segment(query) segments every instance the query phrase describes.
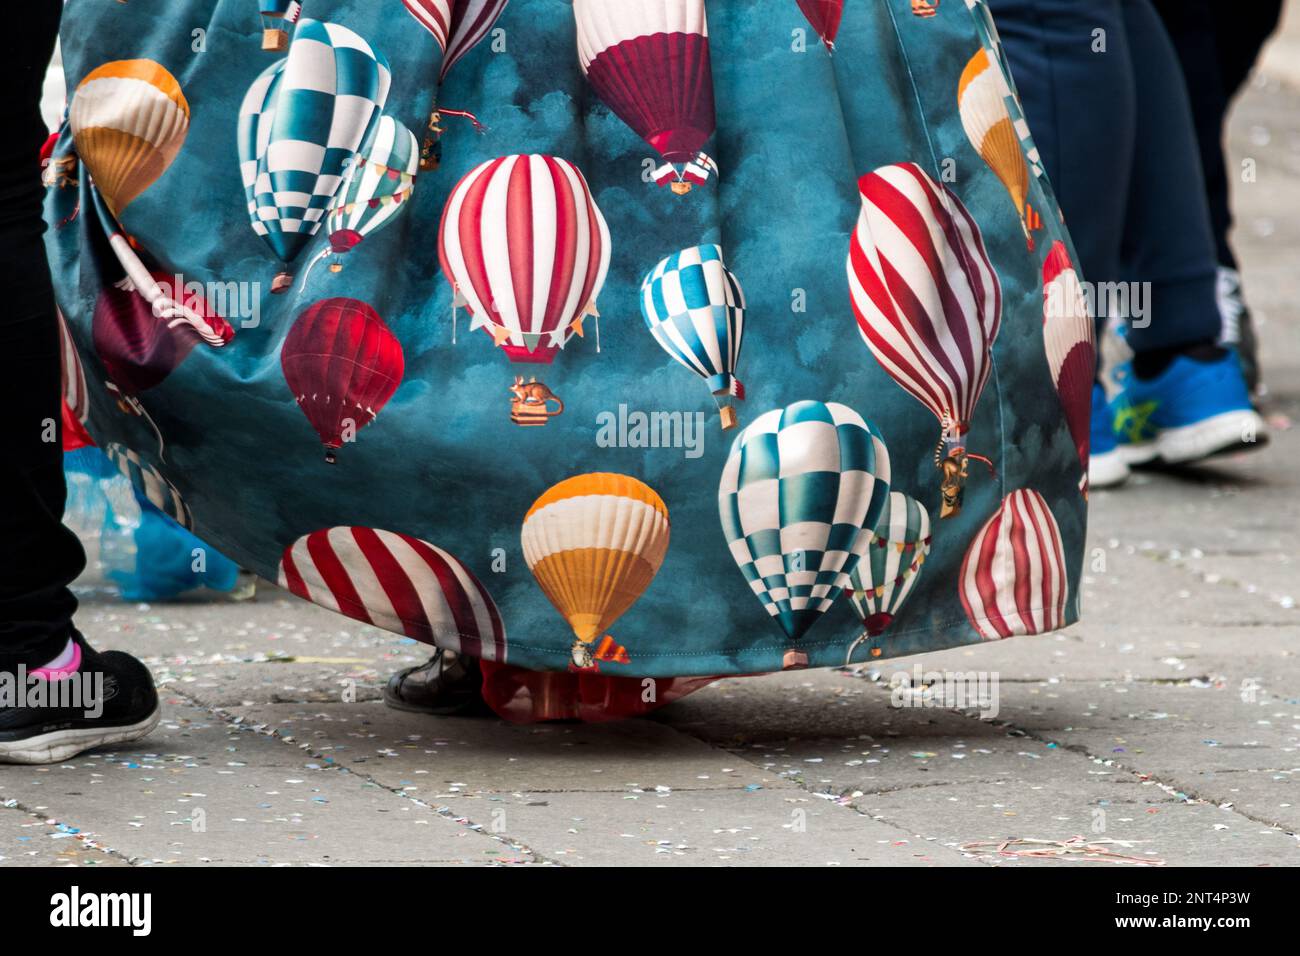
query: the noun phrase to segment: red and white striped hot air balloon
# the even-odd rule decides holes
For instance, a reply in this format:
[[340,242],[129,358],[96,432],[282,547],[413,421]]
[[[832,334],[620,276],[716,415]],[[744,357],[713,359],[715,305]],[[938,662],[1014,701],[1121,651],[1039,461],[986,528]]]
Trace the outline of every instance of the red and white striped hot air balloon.
[[974,456],[967,451],[967,436],[973,414],[992,369],[992,347],[1001,323],[1001,289],[977,224],[960,200],[913,162],[881,167],[858,180],[862,208],[850,245],[847,266],[852,305],[862,337],[885,371],[936,416],[942,426],[943,518],[959,513],[967,459]]
[[298,539],[283,552],[277,583],[296,595],[347,616],[437,646],[487,660],[506,661],[506,632],[498,610],[488,591],[458,558],[433,545],[412,536],[378,529],[340,526],[313,532]]
[[450,29],[438,82],[443,82],[452,67],[487,35],[507,5],[508,0],[451,0]]
[[445,52],[451,29],[452,12],[450,0],[401,0],[407,10],[434,38],[440,49]]
[[1063,242],[1056,241],[1050,250],[1043,267],[1044,315],[1043,333],[1046,353],[1054,384],[1064,409],[1067,423],[1077,451],[1082,471],[1079,485],[1086,498],[1090,439],[1091,395],[1096,375],[1095,326],[1079,279]]
[[1068,586],[1061,531],[1044,497],[1032,489],[1018,489],[1006,497],[999,509],[973,538],[961,566],[959,584],[961,601],[972,626],[987,640],[1042,633],[1063,627]]
[[606,105],[666,160],[655,173],[655,180],[681,194],[706,181],[715,164],[702,150],[715,129],[714,89],[704,0],[574,0],[578,51],[583,72]]
[[797,0],[798,5],[828,49],[833,51],[843,13],[844,0]]
[[514,362],[550,363],[575,333],[581,337],[584,317],[597,314],[596,299],[604,283],[610,260],[611,245],[609,229],[580,170],[568,160],[537,154],[505,156],[482,163],[465,176],[452,191],[445,205],[439,232],[439,257],[444,274],[453,286],[456,305],[465,304],[472,316],[471,328],[485,328]]

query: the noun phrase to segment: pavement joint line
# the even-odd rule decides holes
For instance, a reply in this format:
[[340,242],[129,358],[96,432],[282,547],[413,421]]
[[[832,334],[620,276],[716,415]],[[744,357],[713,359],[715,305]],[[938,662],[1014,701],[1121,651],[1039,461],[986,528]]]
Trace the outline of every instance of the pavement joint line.
[[288,739],[267,722],[254,723],[241,715],[234,714],[222,707],[206,704],[181,691],[173,689],[174,693],[198,709],[203,710],[227,725],[246,733],[252,733],[273,738],[287,746],[292,746],[326,763],[324,770],[335,770],[361,779],[399,798],[407,800],[468,831],[502,844],[523,855],[531,858],[525,865],[535,864],[557,866],[565,865],[534,850],[522,841],[511,838],[507,835],[491,832],[465,815],[458,815],[450,807],[434,805],[399,788],[392,787],[328,755],[313,749],[309,742]]
[[[1175,795],[1181,794],[1188,798],[1185,802],[1217,807],[1240,816],[1246,820],[1269,828],[1300,840],[1300,834],[1285,825],[1250,814],[1240,809],[1233,803],[1225,808],[1224,803],[1211,797],[1202,796],[1194,787],[1186,786],[1173,779],[1164,779],[1162,775],[1147,772],[1110,757],[1102,757],[1093,753],[1084,745],[1055,740],[1017,726],[1012,720],[999,721],[998,725],[1014,731],[1016,735],[1086,757],[1095,763],[1131,774],[1142,784],[1151,783],[1168,793]],[[981,719],[970,712],[952,708],[953,712],[972,719]],[[1255,772],[1271,772],[1264,770]]]
[[[761,764],[742,752],[716,746],[713,742],[700,737],[686,729],[670,726],[669,728],[675,733],[690,737],[704,744],[714,750],[749,764],[767,774],[775,775],[779,780],[792,784],[792,788],[824,800],[830,805],[841,808],[862,818],[886,825],[899,833],[923,840],[965,856],[958,848],[945,845],[929,839],[898,823],[883,816],[872,815],[852,803],[840,803],[843,794],[837,795],[829,790],[815,790],[804,782],[801,772],[792,772],[788,775],[775,771],[772,767]],[[990,866],[982,861],[976,860],[979,865]]]
[[56,827],[60,824],[76,829],[77,833],[73,835],[77,845],[88,850],[95,850],[132,866],[149,864],[138,862],[145,860],[152,862],[152,858],[134,857],[115,848],[103,845],[94,839],[94,832],[25,805],[14,797],[0,804],[0,809],[13,809],[32,817],[47,825]]
[[[1095,763],[1120,770],[1134,776],[1140,784],[1152,783],[1179,803],[1195,803],[1224,809],[1223,804],[1217,800],[1201,796],[1192,788],[1161,779],[1155,773],[1147,773],[1113,759],[1100,757],[1092,753],[1083,745],[1067,743],[1046,738],[1015,725],[1013,721],[996,721],[995,726],[1003,727],[1011,731],[1008,735],[1022,737],[1046,744],[1052,744],[1063,750],[1086,757]],[[1300,834],[1279,823],[1246,813],[1232,804],[1226,810],[1251,822],[1285,834],[1300,841]],[[951,708],[942,709],[975,720],[982,720],[974,711]],[[871,819],[878,819],[907,832],[905,828],[885,818],[872,816]],[[1177,800],[1178,794],[1184,795],[1187,800]],[[944,781],[938,785],[949,785],[952,781]],[[867,816],[855,806],[849,805],[855,810]],[[1255,772],[1275,772],[1264,770]]]

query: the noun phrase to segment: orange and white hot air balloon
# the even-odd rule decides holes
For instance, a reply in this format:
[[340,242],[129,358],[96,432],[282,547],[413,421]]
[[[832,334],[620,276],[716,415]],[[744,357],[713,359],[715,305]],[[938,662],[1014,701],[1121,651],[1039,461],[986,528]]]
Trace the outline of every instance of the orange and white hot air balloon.
[[148,58],[107,62],[85,76],[76,89],[69,109],[69,121],[77,152],[94,178],[95,185],[115,217],[160,177],[176,157],[189,130],[190,108],[177,79],[164,67]]
[[957,97],[962,125],[973,147],[992,170],[1009,193],[1021,222],[1029,248],[1033,248],[1032,230],[1039,226],[1038,216],[1028,203],[1030,174],[1017,131],[1007,106],[1008,99],[1013,95],[998,64],[990,60],[986,51],[982,47],[968,62],[959,80]]
[[574,669],[596,669],[599,660],[627,661],[626,651],[606,636],[593,648],[606,629],[638,600],[659,570],[668,548],[670,528],[668,510],[657,492],[630,475],[594,473],[571,477],[551,487],[534,502],[523,521],[521,539],[525,560],[545,594],[573,629],[576,639],[572,651]]

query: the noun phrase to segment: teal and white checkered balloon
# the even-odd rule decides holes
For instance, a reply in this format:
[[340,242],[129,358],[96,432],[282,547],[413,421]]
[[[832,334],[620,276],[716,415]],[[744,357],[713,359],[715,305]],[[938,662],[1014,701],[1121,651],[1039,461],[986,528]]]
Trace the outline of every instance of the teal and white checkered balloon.
[[731,553],[752,589],[792,642],[803,636],[849,583],[849,576],[866,550],[890,490],[889,454],[878,432],[855,411],[841,404],[804,401],[762,414],[735,439],[718,488],[720,519]]
[[660,346],[679,363],[705,379],[713,395],[730,395],[743,399],[744,389],[735,376],[744,330],[745,298],[738,280],[724,264],[720,247],[710,244],[685,249],[662,260],[644,279],[641,288],[641,309],[646,325]]
[[240,164],[252,228],[285,264],[293,261],[310,238],[315,235],[338,190],[348,164],[372,135],[388,94],[391,76],[386,59],[353,30],[334,24],[304,18],[296,25],[287,56],[264,71],[247,91],[239,112],[238,141]]

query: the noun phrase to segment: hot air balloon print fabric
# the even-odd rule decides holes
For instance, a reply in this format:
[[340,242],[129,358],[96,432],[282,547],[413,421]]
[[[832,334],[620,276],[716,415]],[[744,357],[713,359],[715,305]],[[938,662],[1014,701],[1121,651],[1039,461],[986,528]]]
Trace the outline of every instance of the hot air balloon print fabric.
[[407,535],[364,527],[336,527],[307,534],[286,548],[279,565],[278,583],[291,593],[361,621],[402,633],[412,638],[503,664],[507,659],[507,638],[502,618],[489,592],[458,558],[429,543]]
[[840,404],[805,401],[761,415],[737,437],[723,472],[718,491],[721,522],[730,551],[745,580],[793,645],[797,643],[834,603],[872,539],[872,529],[889,495],[890,457],[878,433],[853,410]]
[[[372,131],[385,102],[392,77],[386,60],[355,32],[338,24],[303,18],[296,24],[286,57],[266,69],[249,88],[239,109],[238,142],[240,163],[251,226],[283,263],[290,263],[319,228],[340,185],[346,165],[352,162]],[[284,291],[293,278],[287,271],[279,275],[271,291]]]
[[[709,391],[715,396],[744,397],[744,387],[735,374],[743,341],[745,304],[743,291],[737,278],[724,264],[720,246],[710,245],[683,250],[662,260],[642,283],[641,311],[648,329],[663,349],[677,362],[703,378]],[[737,419],[729,401],[721,404],[724,428],[734,427]]]
[[[245,568],[362,624],[481,657],[513,674],[539,670],[590,690],[588,716],[611,684],[673,678],[692,688],[710,677],[881,660],[1064,626],[1078,618],[1086,515],[1086,386],[1090,385],[1085,286],[1046,176],[1040,175],[982,3],[952,0],[915,16],[911,0],[836,3],[795,0],[320,0],[303,4],[176,0],[170,3],[70,3],[61,37],[69,114],[51,149],[46,241],[66,333],[71,414],[153,503]],[[263,28],[284,33],[283,49],[264,48]],[[420,163],[435,136],[437,163]]]

